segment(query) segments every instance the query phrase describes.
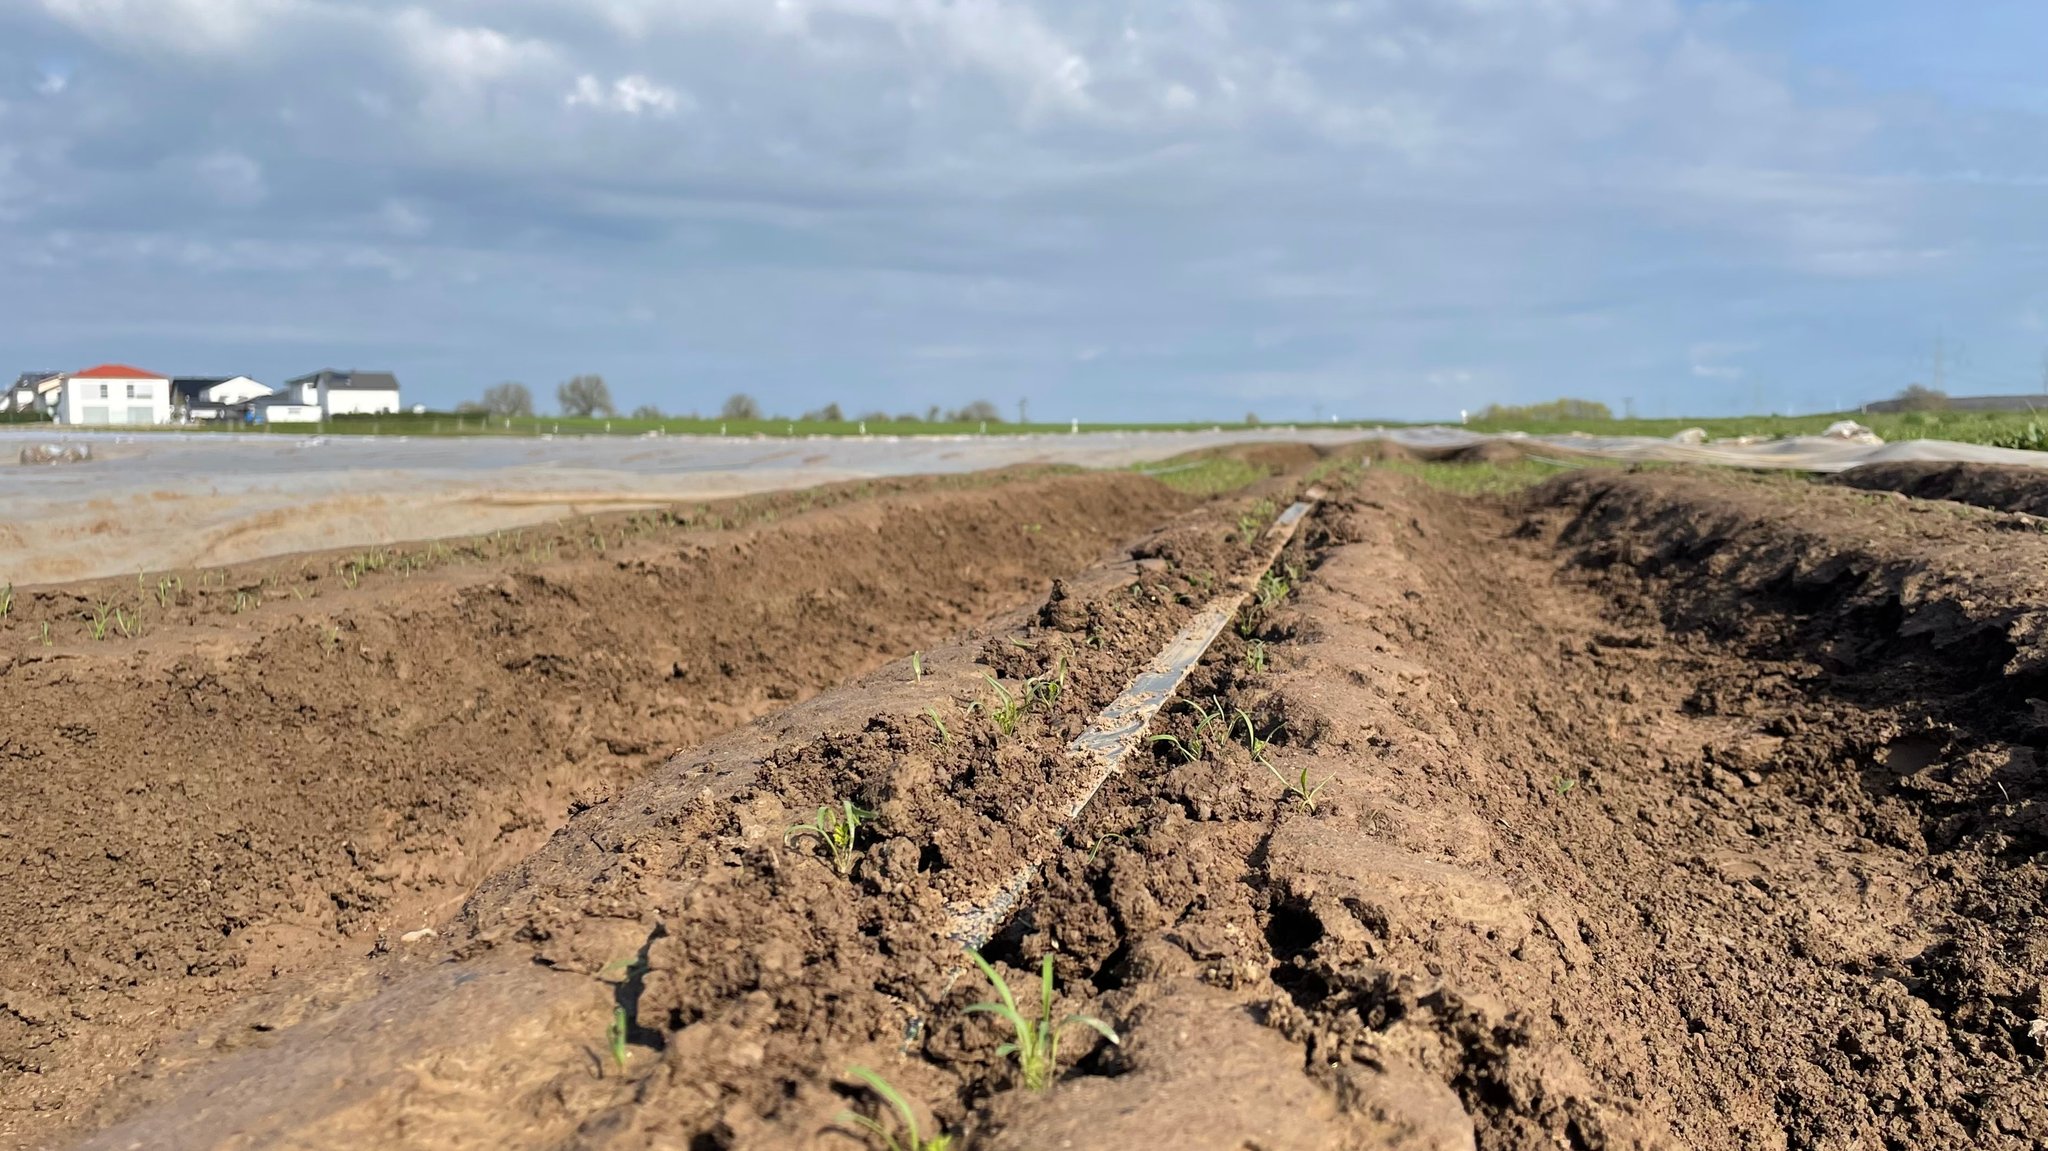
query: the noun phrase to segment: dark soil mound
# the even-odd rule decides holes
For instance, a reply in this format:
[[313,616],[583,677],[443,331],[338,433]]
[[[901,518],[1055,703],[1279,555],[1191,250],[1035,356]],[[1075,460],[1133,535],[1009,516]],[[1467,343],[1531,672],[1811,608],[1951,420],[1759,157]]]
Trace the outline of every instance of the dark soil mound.
[[1833,476],[1832,482],[1865,490],[1895,491],[1914,498],[1948,500],[1999,510],[2048,516],[2048,468],[2011,465],[1925,461],[1903,461],[1866,464]]

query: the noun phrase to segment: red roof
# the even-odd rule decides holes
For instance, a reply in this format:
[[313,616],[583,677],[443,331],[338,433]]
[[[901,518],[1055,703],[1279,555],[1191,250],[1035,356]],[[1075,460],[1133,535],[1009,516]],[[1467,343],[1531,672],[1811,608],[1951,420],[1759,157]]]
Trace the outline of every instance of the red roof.
[[92,379],[96,378],[115,379],[162,379],[167,378],[126,365],[118,364],[103,364],[70,374],[74,378]]

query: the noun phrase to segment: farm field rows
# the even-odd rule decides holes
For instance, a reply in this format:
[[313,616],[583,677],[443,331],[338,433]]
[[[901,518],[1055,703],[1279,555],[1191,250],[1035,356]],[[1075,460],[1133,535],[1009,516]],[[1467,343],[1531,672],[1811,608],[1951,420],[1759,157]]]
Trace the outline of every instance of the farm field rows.
[[[904,1119],[856,1068],[887,1081],[919,1126],[966,1148],[2040,1147],[2048,1137],[2048,784],[2048,546],[2025,474],[1907,467],[1858,487],[1672,467],[1587,466],[1300,445],[1243,448],[1168,477],[1030,472],[885,484],[569,523],[495,549],[449,543],[273,562],[167,595],[147,628],[39,645],[37,623],[137,593],[132,580],[15,593],[0,785],[0,1146],[879,1148]],[[1088,773],[1066,748],[1178,632],[1233,583],[1255,590],[1130,757],[1077,817],[1066,808]],[[1033,1016],[1048,958],[1064,1042],[1038,1090],[957,928],[1014,896],[980,953]],[[1259,547],[1265,523],[1314,485],[1326,493],[1269,570]]]

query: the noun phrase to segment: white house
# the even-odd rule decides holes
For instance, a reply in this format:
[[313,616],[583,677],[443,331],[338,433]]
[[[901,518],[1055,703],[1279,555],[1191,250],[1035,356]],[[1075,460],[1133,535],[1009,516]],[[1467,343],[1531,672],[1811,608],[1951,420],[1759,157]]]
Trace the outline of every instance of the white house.
[[398,413],[401,409],[399,385],[394,374],[387,371],[369,371],[327,369],[288,380],[273,401],[281,404],[318,407],[324,419],[340,415]]
[[[81,426],[162,424],[170,421],[170,378],[122,364],[105,364],[61,376],[55,387],[44,394],[55,394],[54,414],[58,423]],[[52,381],[45,381],[38,390],[48,389]]]
[[172,403],[174,410],[192,419],[216,419],[232,416],[236,410],[272,394],[273,389],[247,376],[228,377],[178,377],[171,380]]
[[324,417],[319,407],[289,402],[288,392],[253,400],[251,406],[258,421],[268,424],[297,423],[319,423]]

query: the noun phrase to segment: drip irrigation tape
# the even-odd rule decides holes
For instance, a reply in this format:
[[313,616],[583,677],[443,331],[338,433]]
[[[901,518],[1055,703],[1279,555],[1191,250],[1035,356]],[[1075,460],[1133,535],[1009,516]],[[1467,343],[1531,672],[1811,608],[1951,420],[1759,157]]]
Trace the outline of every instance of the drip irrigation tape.
[[[1199,611],[1068,747],[1068,755],[1089,768],[1083,787],[1066,802],[1063,819],[1044,850],[980,898],[953,902],[946,936],[966,950],[979,951],[1011,916],[1051,855],[1106,783],[1121,770],[1122,763],[1140,743],[1151,722],[1172,699],[1185,677],[1255,591],[1257,585],[1293,537],[1300,524],[1326,494],[1316,486],[1282,512],[1260,538],[1266,547],[1259,566],[1237,577]],[[942,1000],[967,969],[957,967],[938,996]],[[906,1035],[913,1040],[921,1029],[922,1018],[914,1018]]]

